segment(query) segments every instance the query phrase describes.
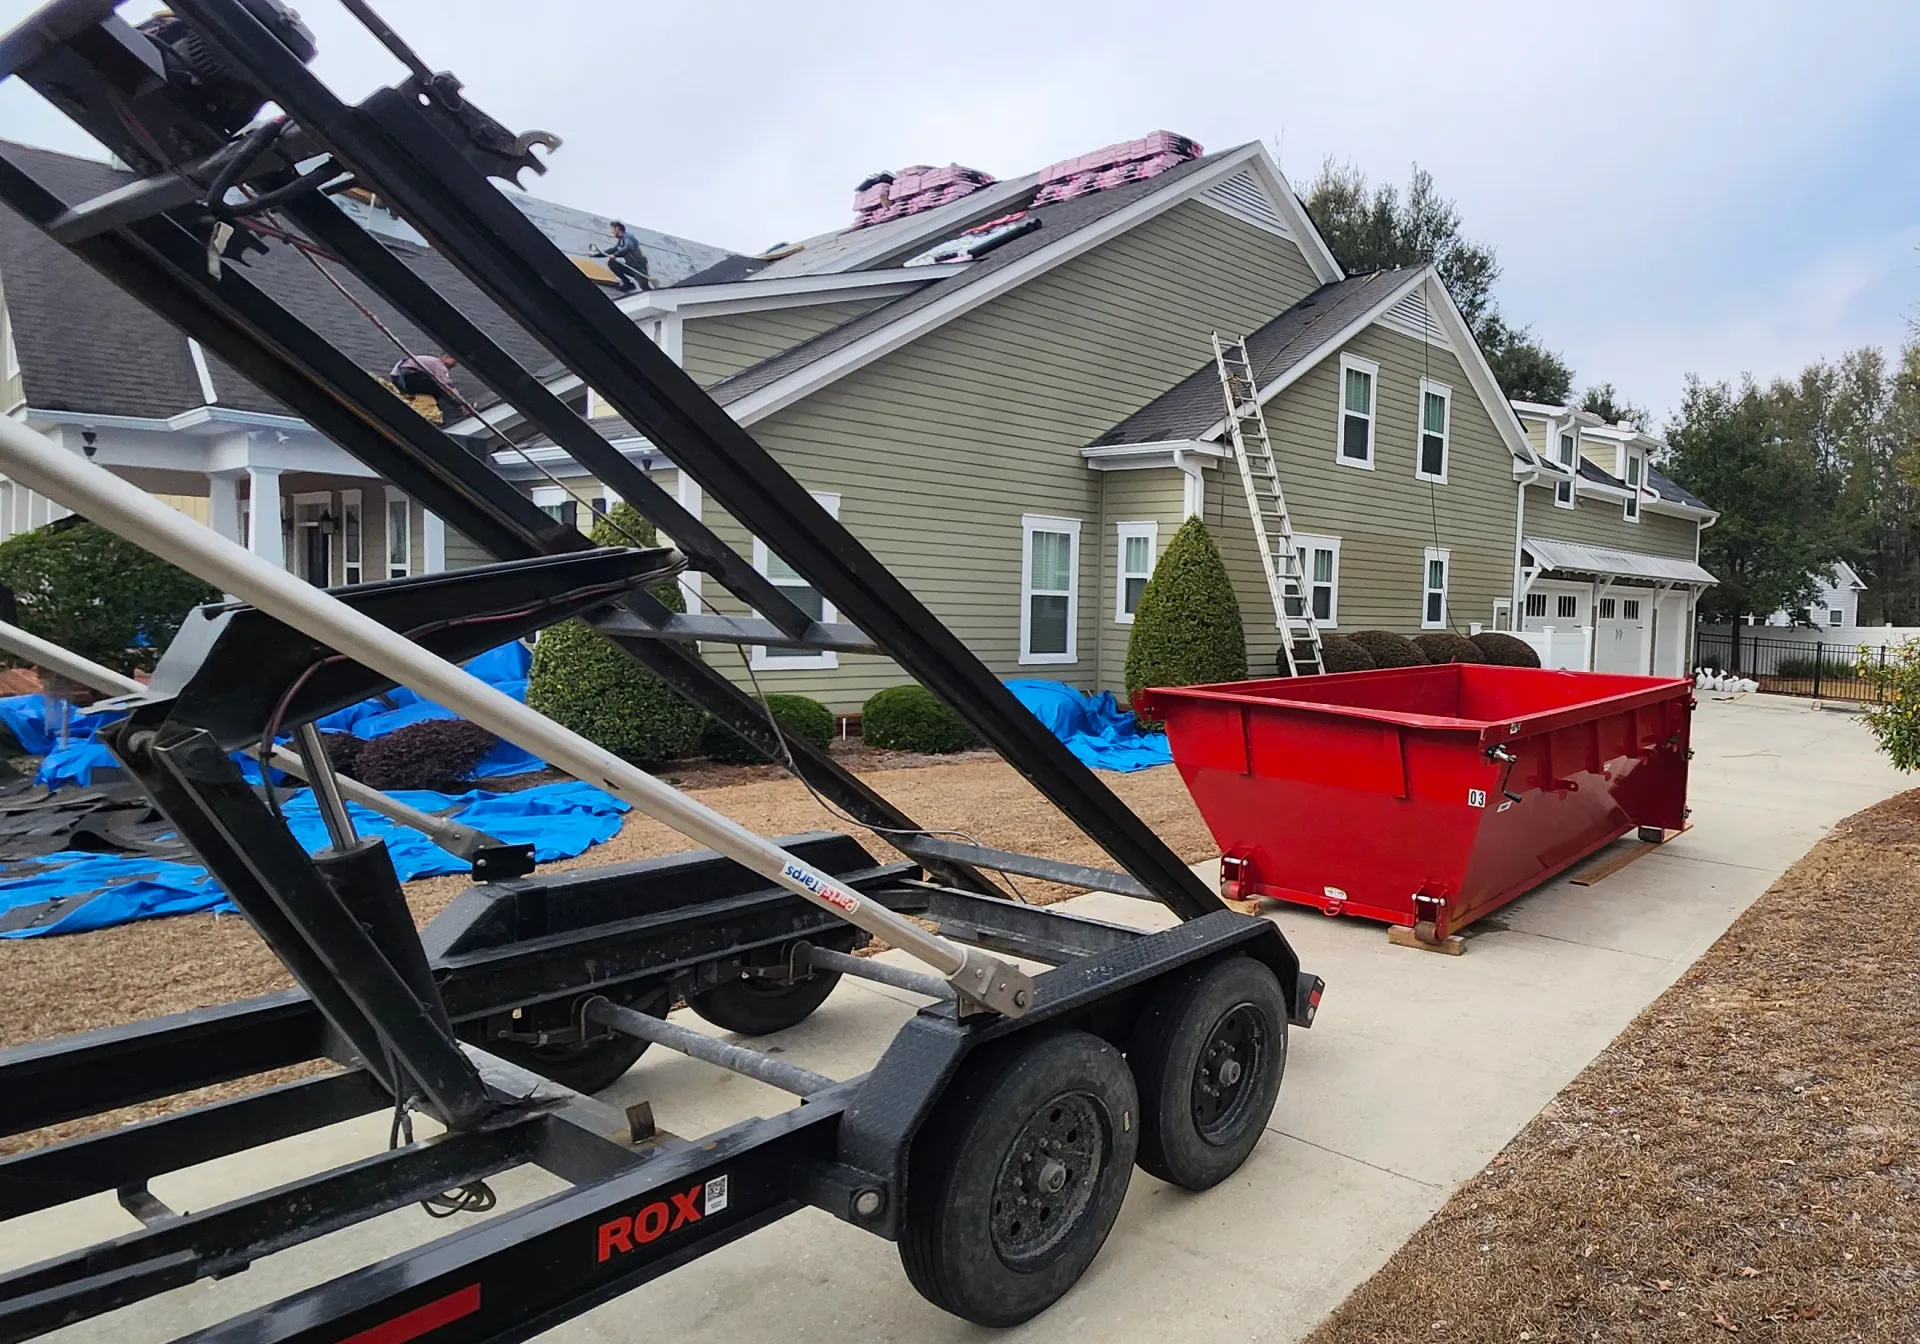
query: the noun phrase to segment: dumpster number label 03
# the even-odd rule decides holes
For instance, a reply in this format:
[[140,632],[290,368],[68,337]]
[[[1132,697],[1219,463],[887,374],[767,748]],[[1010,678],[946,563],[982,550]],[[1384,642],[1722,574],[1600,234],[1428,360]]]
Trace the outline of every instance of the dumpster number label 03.
[[1487,792],[1481,789],[1468,789],[1467,800],[1469,806],[1477,808],[1485,808],[1487,801]]

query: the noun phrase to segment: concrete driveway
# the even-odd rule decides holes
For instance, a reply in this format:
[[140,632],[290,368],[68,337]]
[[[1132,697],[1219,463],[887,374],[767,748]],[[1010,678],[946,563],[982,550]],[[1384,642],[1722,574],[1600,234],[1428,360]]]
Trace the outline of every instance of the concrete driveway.
[[[1197,1197],[1136,1173],[1123,1213],[1100,1259],[1072,1295],[1006,1339],[1297,1339],[1371,1273],[1729,926],[1733,919],[1836,821],[1904,787],[1854,718],[1775,698],[1706,698],[1696,717],[1692,831],[1591,888],[1552,882],[1479,926],[1461,959],[1389,947],[1379,926],[1287,909],[1274,916],[1330,990],[1315,1030],[1293,1034],[1289,1072],[1268,1138],[1234,1179]],[[893,1247],[810,1209],[560,1327],[550,1337],[584,1344],[642,1339],[974,1340],[988,1333],[940,1314],[909,1289]],[[196,1284],[56,1335],[129,1344],[166,1340],[447,1231],[411,1208],[274,1258],[225,1282]],[[155,1193],[175,1208],[197,1208],[385,1147],[384,1119],[349,1123],[154,1182]],[[689,1136],[786,1106],[787,1098],[762,1086],[655,1049],[606,1097],[622,1103],[648,1095],[665,1127]],[[846,981],[810,1021],[759,1046],[837,1078],[861,1073],[920,1001],[912,995]],[[0,1230],[0,1265],[9,1268],[134,1227],[107,1195],[17,1221]],[[1155,906],[1094,894],[1072,904],[1100,917],[1154,924]],[[505,1206],[560,1188],[541,1172],[516,1172],[494,1181]]]

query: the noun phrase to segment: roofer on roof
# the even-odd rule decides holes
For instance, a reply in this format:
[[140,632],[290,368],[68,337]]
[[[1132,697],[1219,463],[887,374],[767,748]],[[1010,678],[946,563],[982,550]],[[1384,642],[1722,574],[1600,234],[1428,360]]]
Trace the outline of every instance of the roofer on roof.
[[615,241],[610,249],[594,249],[595,255],[604,257],[610,270],[618,281],[620,292],[630,293],[651,288],[647,259],[637,240],[627,232],[626,227],[621,221],[615,220],[608,226]]
[[438,398],[452,394],[454,390],[451,371],[457,362],[453,355],[444,353],[436,357],[408,355],[396,362],[389,375],[396,388],[407,396],[423,395]]

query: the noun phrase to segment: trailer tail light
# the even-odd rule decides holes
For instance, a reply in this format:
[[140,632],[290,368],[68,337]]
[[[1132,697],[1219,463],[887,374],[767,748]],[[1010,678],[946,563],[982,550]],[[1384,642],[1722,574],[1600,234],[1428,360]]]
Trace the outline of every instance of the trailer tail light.
[[1311,973],[1302,971],[1299,975],[1293,1002],[1293,1010],[1289,1017],[1290,1023],[1303,1028],[1311,1028],[1324,992],[1325,984],[1322,978]]

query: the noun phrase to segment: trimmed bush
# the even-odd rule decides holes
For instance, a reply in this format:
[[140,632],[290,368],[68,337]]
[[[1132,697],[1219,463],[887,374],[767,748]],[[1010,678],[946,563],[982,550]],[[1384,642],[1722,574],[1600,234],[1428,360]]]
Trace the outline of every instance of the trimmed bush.
[[[526,703],[553,720],[610,751],[643,766],[655,765],[693,749],[707,721],[704,712],[679,696],[667,684],[581,620],[571,620],[545,630],[534,647]],[[599,545],[653,545],[655,531],[636,510],[622,501],[594,528],[593,539]],[[685,611],[685,599],[677,583],[662,583],[650,591],[673,611]]]
[[0,543],[0,583],[13,590],[17,603],[17,624],[80,655],[124,673],[152,669],[192,607],[221,599],[216,589],[95,524],[73,515]]
[[1458,663],[1484,663],[1486,659],[1476,644],[1469,638],[1452,631],[1428,631],[1415,636],[1412,641],[1429,662],[1435,664]]
[[969,724],[930,691],[916,684],[887,688],[867,699],[862,710],[862,738],[867,745],[883,749],[938,754],[954,752],[977,745],[979,739]]
[[1537,652],[1526,642],[1506,632],[1485,631],[1469,637],[1480,651],[1482,661],[1488,664],[1503,666],[1540,668],[1541,664]]
[[[835,721],[832,712],[819,702],[808,697],[790,694],[773,694],[766,697],[766,704],[773,718],[787,734],[825,750],[834,736]],[[714,720],[709,722],[701,737],[701,749],[713,760],[734,763],[760,763],[769,759],[762,751],[724,723]]]
[[1353,642],[1361,648],[1378,668],[1417,666],[1426,664],[1429,660],[1414,642],[1400,635],[1385,631],[1368,630],[1358,632],[1352,636]]
[[[1320,636],[1323,670],[1329,674],[1371,670],[1375,665],[1364,649],[1351,638],[1337,633],[1324,633]],[[1276,675],[1284,677],[1292,675],[1283,651],[1276,651]],[[1297,643],[1296,652],[1303,655],[1306,651],[1305,646]]]
[[1158,562],[1137,604],[1124,670],[1124,681],[1130,700],[1146,687],[1183,686],[1245,679],[1247,672],[1245,637],[1239,605],[1219,551],[1204,524],[1196,517],[1185,521]]
[[462,719],[420,721],[363,744],[355,763],[359,781],[379,790],[427,789],[471,779],[474,770],[499,741],[490,731]]

